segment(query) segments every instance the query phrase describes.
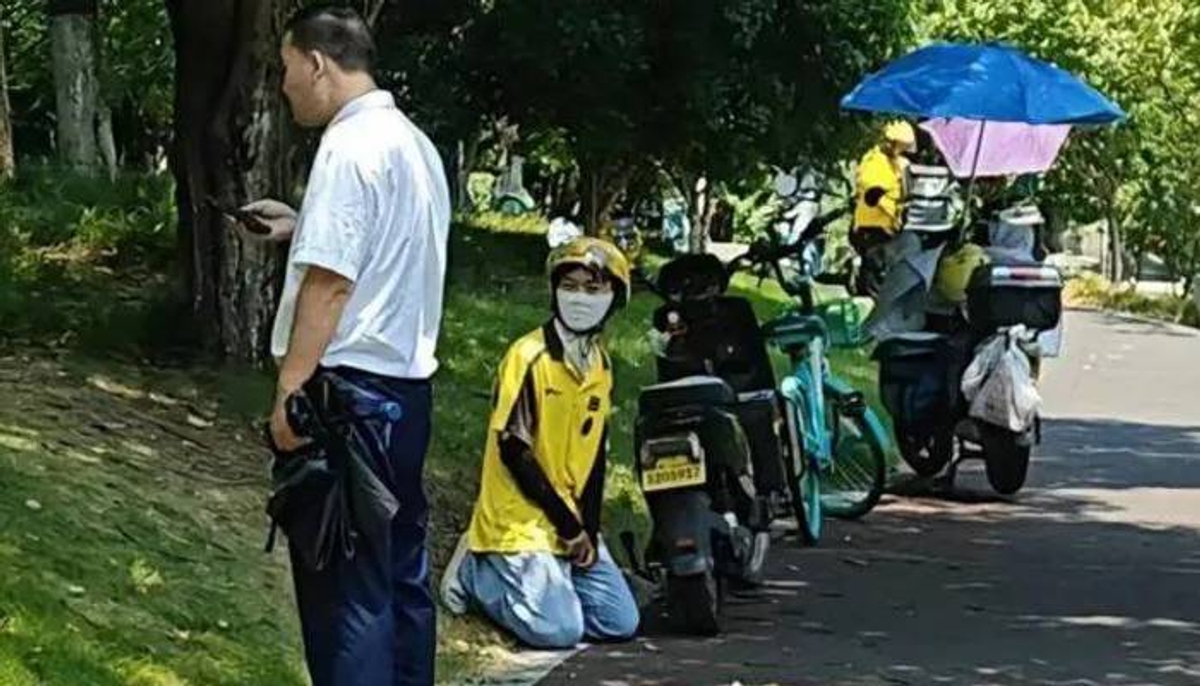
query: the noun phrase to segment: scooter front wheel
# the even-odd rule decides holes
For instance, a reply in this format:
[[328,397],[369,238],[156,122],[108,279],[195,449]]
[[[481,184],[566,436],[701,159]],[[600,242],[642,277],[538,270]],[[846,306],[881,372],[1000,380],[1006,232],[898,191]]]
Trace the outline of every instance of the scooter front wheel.
[[897,431],[897,442],[901,457],[916,474],[922,477],[931,477],[941,473],[954,457],[955,439],[952,427],[938,427],[931,436],[918,436]]

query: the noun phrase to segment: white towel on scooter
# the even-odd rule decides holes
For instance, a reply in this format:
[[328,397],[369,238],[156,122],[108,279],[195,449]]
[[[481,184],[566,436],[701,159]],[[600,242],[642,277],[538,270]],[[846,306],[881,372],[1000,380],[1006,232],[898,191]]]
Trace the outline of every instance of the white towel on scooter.
[[1032,376],[1032,370],[1028,358],[1020,346],[1020,341],[1029,335],[1024,326],[1018,326],[993,336],[979,347],[975,356],[962,378],[961,389],[969,404],[969,415],[973,418],[1018,433],[1026,431],[1033,423],[1041,404],[1041,399]]
[[868,333],[877,340],[885,340],[897,335],[922,330],[925,325],[925,315],[929,292],[944,246],[926,249],[922,245],[920,237],[914,233],[902,233],[886,246],[887,272],[879,293],[876,306],[864,325]]

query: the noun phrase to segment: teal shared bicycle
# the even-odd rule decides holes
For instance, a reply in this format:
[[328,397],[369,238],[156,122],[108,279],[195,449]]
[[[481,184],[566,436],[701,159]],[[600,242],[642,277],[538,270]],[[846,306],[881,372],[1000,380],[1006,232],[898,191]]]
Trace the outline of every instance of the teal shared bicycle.
[[847,297],[819,302],[816,283],[842,283],[840,277],[822,274],[820,241],[826,227],[839,212],[815,219],[792,245],[753,244],[749,252],[731,265],[733,269],[749,268],[764,276],[771,274],[796,303],[787,312],[763,325],[764,337],[790,359],[790,370],[778,385],[787,424],[785,465],[794,512],[804,541],[813,546],[820,540],[825,516],[855,520],[876,506],[885,488],[890,440],[881,422],[861,393],[831,371],[827,352],[833,348],[855,349],[866,344],[857,303]]

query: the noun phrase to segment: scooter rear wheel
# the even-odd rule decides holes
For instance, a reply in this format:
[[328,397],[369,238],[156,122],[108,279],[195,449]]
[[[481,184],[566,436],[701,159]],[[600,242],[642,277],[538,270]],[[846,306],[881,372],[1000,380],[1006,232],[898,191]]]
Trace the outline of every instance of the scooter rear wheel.
[[988,425],[980,425],[981,446],[984,453],[987,479],[992,488],[1001,495],[1013,495],[1021,489],[1026,481],[1032,447],[1021,442],[1021,435],[1001,428]]
[[684,576],[668,576],[666,584],[668,611],[672,622],[678,631],[692,635],[713,636],[720,632],[720,619],[722,602],[720,584],[714,572],[711,570],[698,574]]

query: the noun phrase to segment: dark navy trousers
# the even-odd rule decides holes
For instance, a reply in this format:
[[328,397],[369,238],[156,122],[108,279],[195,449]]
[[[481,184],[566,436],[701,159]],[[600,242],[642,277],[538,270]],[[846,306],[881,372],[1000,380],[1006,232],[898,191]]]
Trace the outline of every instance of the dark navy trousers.
[[430,565],[427,547],[428,505],[423,485],[423,468],[431,432],[432,393],[430,382],[394,379],[339,367],[336,372],[354,384],[400,404],[400,419],[364,419],[356,429],[372,432],[380,449],[370,451],[370,466],[401,503],[386,540],[371,543],[358,540],[354,557],[318,571],[309,570],[293,554],[292,567],[308,668],[314,686],[433,686],[436,648],[436,610],[429,579]]

